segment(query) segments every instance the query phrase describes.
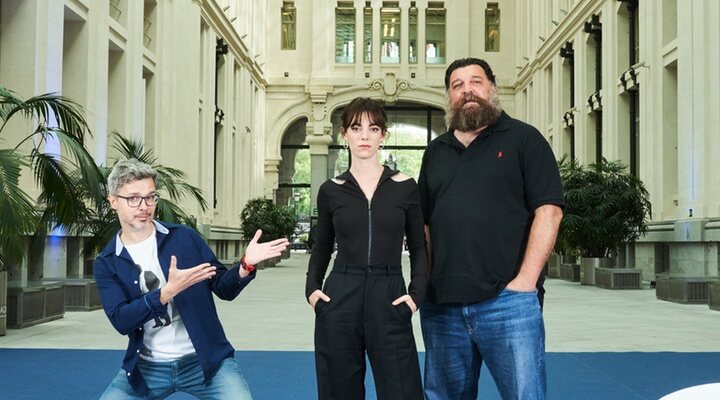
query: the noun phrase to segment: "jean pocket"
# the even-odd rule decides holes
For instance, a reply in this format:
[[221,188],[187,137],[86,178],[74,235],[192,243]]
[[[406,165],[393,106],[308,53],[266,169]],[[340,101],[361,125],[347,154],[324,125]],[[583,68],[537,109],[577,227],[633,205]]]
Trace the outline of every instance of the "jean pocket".
[[506,286],[501,293],[502,294],[504,293],[512,295],[536,295],[538,291],[536,290],[538,289],[534,289],[530,291],[520,291],[509,289]]

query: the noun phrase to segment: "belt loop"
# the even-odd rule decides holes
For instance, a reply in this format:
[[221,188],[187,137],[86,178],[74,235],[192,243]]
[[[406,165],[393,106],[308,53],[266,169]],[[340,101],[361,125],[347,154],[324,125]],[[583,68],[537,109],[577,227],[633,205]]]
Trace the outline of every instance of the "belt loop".
[[390,276],[390,269],[389,265],[385,265],[385,268],[386,276]]
[[344,263],[343,266],[343,273],[346,274],[347,274],[347,267],[348,267],[347,263]]

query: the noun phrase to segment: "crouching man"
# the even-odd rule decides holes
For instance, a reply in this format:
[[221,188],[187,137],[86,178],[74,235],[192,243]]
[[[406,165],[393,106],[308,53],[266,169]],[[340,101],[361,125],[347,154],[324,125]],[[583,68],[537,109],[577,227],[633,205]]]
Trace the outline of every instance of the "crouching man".
[[213,294],[224,300],[233,300],[256,276],[254,265],[268,258],[279,256],[289,243],[285,238],[258,244],[261,231],[256,232],[241,262],[230,269],[222,265],[199,234],[187,226],[160,222],[153,218],[159,197],[156,188],[156,172],[148,165],[134,159],[117,162],[108,178],[108,201],[117,214],[121,227],[117,235],[98,255],[94,264],[94,271],[104,311],[115,329],[130,339],[121,369],[102,395],[102,399],[162,399],[176,391],[182,391],[203,399],[251,399],[249,388],[234,358],[234,348],[230,345],[217,315]]

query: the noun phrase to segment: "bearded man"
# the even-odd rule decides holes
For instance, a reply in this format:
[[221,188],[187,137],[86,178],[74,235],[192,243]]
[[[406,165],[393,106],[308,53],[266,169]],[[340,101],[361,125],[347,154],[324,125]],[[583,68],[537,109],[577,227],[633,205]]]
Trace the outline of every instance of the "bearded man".
[[445,80],[448,102],[446,120],[449,131],[429,143],[424,155],[419,180],[426,235],[431,264],[431,276],[426,300],[421,309],[421,322],[426,353],[425,364],[425,395],[428,400],[476,399],[481,363],[486,362],[503,399],[544,399],[546,395],[545,336],[541,311],[542,295],[542,271],[556,238],[564,205],[564,198],[556,160],[548,143],[536,128],[506,115],[500,104],[494,74],[486,61],[474,58],[455,60],[446,70]]

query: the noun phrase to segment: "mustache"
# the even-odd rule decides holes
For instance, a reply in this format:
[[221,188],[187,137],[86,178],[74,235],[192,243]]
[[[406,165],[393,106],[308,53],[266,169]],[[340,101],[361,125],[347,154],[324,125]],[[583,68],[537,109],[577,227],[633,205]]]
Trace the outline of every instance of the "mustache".
[[474,102],[480,104],[485,100],[471,93],[467,93],[465,94],[464,94],[462,99],[459,102],[459,106],[461,107],[465,105],[466,103],[470,102]]

